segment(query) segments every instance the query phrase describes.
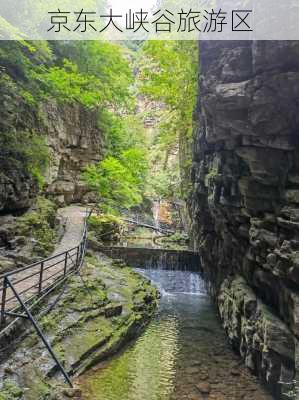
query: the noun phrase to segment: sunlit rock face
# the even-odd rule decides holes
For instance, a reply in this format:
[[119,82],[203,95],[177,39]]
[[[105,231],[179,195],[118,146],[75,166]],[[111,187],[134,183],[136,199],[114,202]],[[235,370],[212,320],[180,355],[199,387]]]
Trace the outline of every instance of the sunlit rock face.
[[69,204],[73,202],[78,202],[90,199],[88,189],[82,180],[82,173],[87,165],[96,163],[100,160],[103,153],[104,143],[103,135],[98,126],[98,112],[95,110],[88,110],[77,104],[61,106],[55,103],[48,103],[42,107],[43,123],[51,157],[50,162],[47,179],[48,184],[47,193],[61,204]]
[[280,380],[290,381],[294,378],[296,359],[296,339],[299,334],[299,200],[299,42],[210,42],[201,42],[200,54],[201,70],[197,116],[198,126],[194,139],[192,172],[193,192],[189,202],[192,224],[194,247],[200,251],[202,265],[218,305],[223,322],[229,336],[249,367],[261,376],[278,396],[281,389]]

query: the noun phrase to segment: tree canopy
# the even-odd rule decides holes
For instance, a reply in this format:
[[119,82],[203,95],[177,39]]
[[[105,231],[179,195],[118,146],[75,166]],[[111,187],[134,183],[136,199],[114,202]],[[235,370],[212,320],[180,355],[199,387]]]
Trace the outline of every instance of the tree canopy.
[[[191,154],[191,146],[193,126],[193,113],[196,102],[198,71],[198,50],[197,43],[192,41],[150,41],[145,43],[142,49],[143,53],[140,62],[140,92],[155,101],[162,103],[165,107],[160,107],[158,135],[157,133],[154,143],[153,163],[160,162],[164,167],[151,178],[159,186],[168,184],[168,194],[181,192],[182,197],[187,197]],[[169,174],[164,172],[167,167],[173,172]]]
[[[130,208],[141,203],[146,196],[172,198],[185,195],[187,191],[188,173],[190,161],[190,146],[192,134],[192,115],[196,100],[198,64],[197,44],[190,41],[153,41],[133,43],[115,43],[96,41],[40,42],[16,41],[14,42],[0,42],[0,98],[4,106],[2,112],[0,125],[3,133],[1,141],[3,151],[19,160],[23,160],[29,173],[42,185],[43,181],[42,176],[46,167],[47,147],[42,137],[37,137],[37,132],[27,127],[21,130],[17,127],[17,122],[10,119],[18,116],[21,109],[23,113],[35,112],[35,118],[39,118],[39,103],[52,101],[61,104],[78,104],[97,113],[97,126],[104,139],[103,159],[99,164],[89,166],[83,174],[85,180],[92,190],[96,191],[104,208],[110,209]],[[146,123],[147,118],[156,120],[156,127],[147,130]],[[155,103],[154,108],[147,110],[147,104]]]
[[110,213],[114,213],[122,209],[129,209],[141,203],[147,169],[146,157],[143,151],[139,149],[131,148],[121,154],[119,159],[110,155],[97,165],[90,165],[86,170],[83,175],[86,181],[93,190],[98,194],[102,211]]

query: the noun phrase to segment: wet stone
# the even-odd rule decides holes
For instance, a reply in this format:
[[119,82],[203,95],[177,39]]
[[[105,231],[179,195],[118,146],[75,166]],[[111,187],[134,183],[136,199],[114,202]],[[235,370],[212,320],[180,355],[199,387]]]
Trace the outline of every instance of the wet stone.
[[122,304],[114,304],[110,305],[110,304],[105,307],[105,317],[108,318],[109,318],[120,315],[122,312],[123,307]]
[[211,390],[211,387],[209,383],[200,383],[196,385],[196,387],[199,391],[200,393],[205,394],[209,394]]
[[82,391],[80,389],[76,388],[70,388],[68,389],[64,389],[63,391],[63,395],[64,395],[68,398],[81,398],[82,394]]
[[190,367],[186,369],[186,373],[190,375],[197,374],[199,373],[199,371],[198,367]]
[[189,396],[188,399],[189,400],[203,400],[206,398],[199,394],[193,394]]

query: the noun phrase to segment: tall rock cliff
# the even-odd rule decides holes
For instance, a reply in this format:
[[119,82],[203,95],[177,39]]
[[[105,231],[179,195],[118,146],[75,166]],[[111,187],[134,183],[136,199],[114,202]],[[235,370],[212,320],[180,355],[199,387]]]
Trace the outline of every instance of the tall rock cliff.
[[[46,175],[45,193],[60,205],[87,200],[91,197],[81,177],[82,172],[87,165],[98,162],[102,158],[104,150],[104,137],[98,126],[98,111],[85,108],[79,104],[59,104],[54,100],[39,104],[38,108],[31,108],[23,102],[21,98],[14,98],[8,93],[0,111],[0,135],[7,135],[8,141],[14,136],[16,141],[28,132],[43,139],[48,148],[49,160]],[[14,212],[25,209],[31,206],[38,192],[37,183],[26,170],[24,162],[18,153],[7,149],[5,143],[0,150],[0,213]]]
[[98,110],[89,110],[78,104],[60,106],[56,103],[51,102],[42,106],[41,115],[43,115],[42,122],[40,129],[46,135],[46,139],[50,152],[50,161],[47,176],[47,194],[55,199],[59,204],[69,204],[73,202],[80,202],[91,199],[92,195],[82,180],[81,176],[84,169],[87,165],[98,163],[103,156],[104,150],[104,138],[102,133],[98,127]]
[[189,204],[191,217],[194,246],[200,252],[203,270],[209,282],[211,291],[215,298],[224,326],[233,345],[240,353],[248,366],[264,380],[278,397],[291,387],[278,382],[291,382],[295,375],[296,359],[296,343],[299,336],[299,102],[299,42],[211,42],[200,42],[201,71],[199,103],[197,113],[199,128],[195,133],[192,171],[193,191]]

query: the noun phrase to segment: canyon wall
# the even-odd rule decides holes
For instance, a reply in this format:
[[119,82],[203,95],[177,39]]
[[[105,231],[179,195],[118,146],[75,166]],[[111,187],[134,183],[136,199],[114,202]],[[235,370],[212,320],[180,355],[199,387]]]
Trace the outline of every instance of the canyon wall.
[[82,180],[82,172],[87,165],[93,164],[99,162],[103,155],[104,149],[104,140],[102,132],[98,128],[98,110],[89,110],[78,104],[60,106],[56,103],[51,102],[42,106],[41,113],[43,117],[40,129],[46,135],[46,139],[50,152],[50,161],[47,176],[47,194],[56,200],[60,205],[93,200],[93,194],[89,192],[85,184]]
[[194,248],[199,251],[203,270],[218,307],[223,324],[232,343],[242,356],[247,366],[262,378],[278,398],[292,387],[279,382],[291,382],[295,375],[296,363],[296,343],[299,336],[299,102],[299,42],[210,42],[200,43],[200,59],[201,66],[198,109],[196,115],[198,126],[194,136],[192,173],[193,191],[189,201]]
[[[92,199],[92,195],[82,180],[81,173],[87,165],[98,162],[102,157],[104,149],[104,137],[98,126],[98,111],[85,108],[78,104],[59,104],[53,100],[41,103],[37,107],[30,107],[24,103],[20,97],[2,91],[0,101],[3,106],[0,112],[0,134],[9,137],[15,136],[17,141],[24,134],[30,132],[36,136],[40,136],[48,147],[49,159],[46,175],[46,184],[44,190],[49,198],[53,199],[60,205]],[[29,207],[34,203],[38,190],[37,183],[26,170],[24,161],[20,158],[19,154],[6,149],[5,140],[0,151],[0,213],[21,211]]]

